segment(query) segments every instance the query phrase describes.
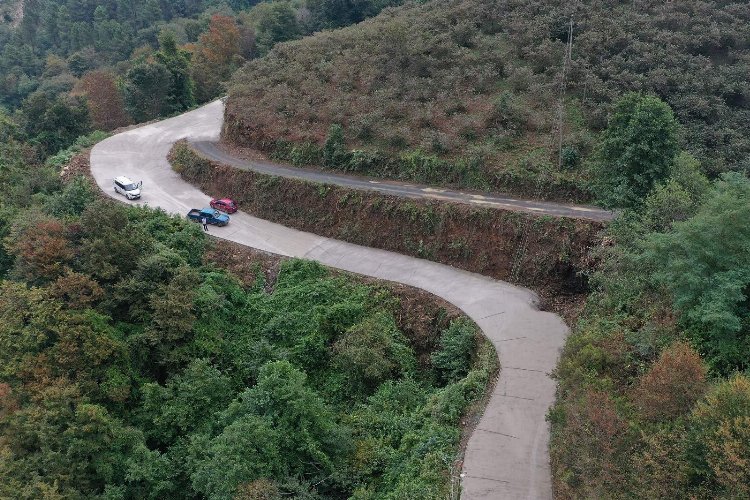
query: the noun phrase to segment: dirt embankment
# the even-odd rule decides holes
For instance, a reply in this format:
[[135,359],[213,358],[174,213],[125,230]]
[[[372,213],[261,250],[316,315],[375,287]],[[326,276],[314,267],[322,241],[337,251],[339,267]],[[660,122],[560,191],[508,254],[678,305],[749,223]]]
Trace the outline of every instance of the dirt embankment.
[[245,211],[258,217],[317,234],[367,246],[385,249],[432,260],[507,281],[515,282],[539,291],[543,297],[577,296],[587,291],[586,280],[580,273],[591,267],[587,249],[597,243],[601,224],[589,221],[533,215],[517,212],[473,207],[439,201],[414,200],[250,172],[223,165],[201,157],[184,140],[174,146],[169,157],[174,169],[187,180],[213,196],[229,196],[236,200]]

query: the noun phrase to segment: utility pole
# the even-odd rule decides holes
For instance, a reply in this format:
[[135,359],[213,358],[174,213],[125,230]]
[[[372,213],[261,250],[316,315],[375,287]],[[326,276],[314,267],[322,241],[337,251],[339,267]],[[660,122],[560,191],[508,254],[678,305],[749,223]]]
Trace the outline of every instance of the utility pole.
[[562,155],[563,134],[564,122],[564,103],[566,88],[566,83],[568,65],[572,58],[573,24],[573,17],[571,16],[569,21],[568,30],[568,37],[564,56],[562,74],[560,82],[560,96],[558,106],[558,130],[559,134],[558,141],[558,168],[561,168],[563,160]]
[[[563,116],[564,114],[564,100],[566,88],[566,81],[568,65],[572,57],[573,21],[573,16],[571,15],[568,26],[568,38],[563,63],[562,76],[560,82],[560,95],[558,109],[558,146],[559,150],[558,159],[558,168],[562,167]],[[522,226],[519,231],[519,243],[510,271],[510,281],[518,283],[525,253],[528,246],[530,229],[528,220],[527,218],[522,221]],[[537,175],[535,198],[539,198],[542,190],[542,175]],[[554,131],[552,131],[551,143],[554,144]]]

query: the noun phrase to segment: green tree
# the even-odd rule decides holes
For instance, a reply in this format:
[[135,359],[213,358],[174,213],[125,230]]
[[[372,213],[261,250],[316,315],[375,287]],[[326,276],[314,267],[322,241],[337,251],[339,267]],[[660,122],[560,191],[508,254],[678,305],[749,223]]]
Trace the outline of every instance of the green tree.
[[22,107],[25,134],[37,143],[45,154],[51,154],[68,147],[80,136],[90,132],[90,121],[88,109],[84,98],[51,98],[40,92],[31,95],[24,103]]
[[95,200],[96,196],[91,186],[91,182],[85,177],[81,175],[76,177],[71,182],[67,183],[61,192],[52,195],[45,201],[45,210],[52,215],[59,217],[78,215],[82,213],[87,206]]
[[172,82],[171,74],[165,64],[142,62],[137,64],[126,73],[123,89],[125,104],[128,112],[136,122],[144,122],[166,114],[171,110],[169,99]]
[[155,59],[166,67],[171,76],[171,80],[168,93],[168,110],[173,113],[186,110],[195,105],[194,84],[190,72],[190,52],[178,48],[174,31],[163,31],[159,36],[160,49],[155,55]]
[[348,159],[343,128],[340,124],[334,124],[330,127],[323,149],[323,155],[324,165],[332,168],[342,167]]
[[674,158],[678,151],[678,124],[670,107],[656,96],[645,96],[635,93],[628,93],[615,104],[614,111],[607,128],[603,133],[596,160],[596,171],[599,197],[605,204],[617,206],[632,206],[637,204],[648,195],[655,184],[668,178]]
[[172,443],[175,438],[197,432],[209,432],[214,421],[212,417],[226,408],[233,395],[230,379],[222,374],[205,359],[199,359],[191,362],[182,373],[170,378],[165,387],[154,383],[143,384],[143,417],[152,430],[147,434],[165,444]]
[[351,383],[360,390],[371,391],[381,384],[385,380],[411,372],[415,364],[415,359],[405,339],[394,323],[393,318],[383,313],[378,313],[349,328],[333,345],[334,356],[332,361],[348,376]]
[[311,388],[307,386],[306,375],[286,361],[269,362],[261,369],[256,386],[244,391],[239,400],[231,404],[225,414],[230,421],[248,414],[259,416],[271,424],[272,428],[282,436],[294,436],[294,439],[283,439],[277,448],[285,461],[284,471],[290,475],[306,475],[322,478],[334,471],[334,464],[339,461],[349,446],[349,439],[342,429],[335,423],[331,410],[319,395]]
[[220,500],[232,500],[240,485],[268,477],[278,477],[284,473],[284,463],[289,457],[284,455],[281,446],[284,441],[296,440],[297,436],[283,433],[283,430],[274,428],[269,420],[255,415],[243,415],[223,429],[217,437],[210,440],[199,437],[193,441],[194,454],[200,456],[194,471],[191,475],[192,483],[196,491],[201,492],[209,498]]
[[290,3],[285,1],[277,2],[262,2],[255,6],[250,12],[250,19],[255,29],[256,37],[256,45],[260,55],[266,54],[277,43],[295,39],[300,37],[300,28],[298,24],[296,14]]
[[687,221],[674,223],[672,232],[651,235],[646,242],[643,262],[648,264],[651,279],[657,289],[669,289],[674,299],[674,304],[698,346],[713,368],[723,373],[750,368],[750,250],[750,180],[740,174],[725,174],[713,193],[700,208],[696,215]]
[[439,378],[446,383],[455,382],[467,374],[471,365],[471,358],[476,348],[475,327],[468,321],[455,321],[440,335],[439,349],[433,353],[431,358],[433,366],[437,370]]
[[11,463],[0,466],[0,478],[3,469],[11,466],[15,469],[13,475],[27,485],[39,481],[63,494],[56,498],[80,498],[93,496],[104,491],[106,485],[124,483],[127,458],[136,444],[143,444],[143,437],[138,431],[125,425],[102,406],[84,402],[76,386],[57,380],[53,385],[40,389],[36,397],[38,403],[21,409],[8,424],[4,434],[4,439],[12,454],[10,458]]

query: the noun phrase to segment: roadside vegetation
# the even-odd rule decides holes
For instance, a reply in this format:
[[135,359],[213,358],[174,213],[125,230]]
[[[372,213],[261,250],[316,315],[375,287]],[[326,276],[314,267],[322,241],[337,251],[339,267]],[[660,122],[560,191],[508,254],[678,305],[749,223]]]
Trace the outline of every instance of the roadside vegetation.
[[0,145],[0,182],[9,188],[0,209],[0,497],[17,498],[316,498],[442,498],[457,493],[456,466],[460,457],[461,419],[482,397],[498,366],[494,349],[469,320],[431,297],[332,272],[312,262],[249,257],[238,260],[238,252],[210,241],[195,224],[146,208],[128,207],[101,198],[83,176],[61,184],[58,167],[28,160],[25,145],[12,141]]
[[564,349],[556,374],[559,383],[557,403],[548,416],[552,423],[551,455],[558,498],[745,498],[750,495],[748,469],[750,457],[750,307],[750,179],[738,172],[725,173],[711,183],[702,173],[698,160],[677,148],[677,124],[668,106],[654,98],[629,94],[619,101],[596,154],[600,195],[625,209],[623,214],[603,231],[603,245],[592,254],[600,263],[590,278],[592,294]]
[[[358,25],[278,46],[265,57],[250,62],[236,74],[230,89],[224,138],[233,143],[262,149],[294,164],[312,164],[385,177],[481,189],[509,191],[527,196],[574,200],[590,200],[597,192],[590,184],[589,161],[615,101],[628,90],[656,95],[671,106],[683,127],[679,145],[700,160],[701,168],[712,178],[725,171],[748,171],[750,92],[747,81],[750,32],[750,7],[746,2],[716,1],[631,3],[451,0],[404,5]],[[561,76],[570,17],[573,21],[573,55],[567,65],[564,97],[561,101]]]

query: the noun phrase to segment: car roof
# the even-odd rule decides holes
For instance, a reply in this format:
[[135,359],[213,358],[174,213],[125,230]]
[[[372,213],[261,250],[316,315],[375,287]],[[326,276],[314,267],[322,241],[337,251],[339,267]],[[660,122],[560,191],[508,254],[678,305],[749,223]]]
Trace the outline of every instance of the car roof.
[[114,179],[114,180],[120,183],[125,184],[129,184],[133,183],[128,177],[124,176],[119,176]]

